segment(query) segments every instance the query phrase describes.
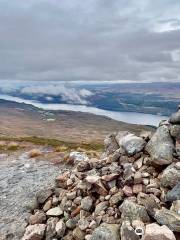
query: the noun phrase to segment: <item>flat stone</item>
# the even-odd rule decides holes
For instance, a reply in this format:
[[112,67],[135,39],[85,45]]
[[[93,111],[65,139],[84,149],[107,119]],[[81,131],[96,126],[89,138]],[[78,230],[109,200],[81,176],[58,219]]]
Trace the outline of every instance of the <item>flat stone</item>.
[[83,231],[78,227],[76,227],[73,231],[73,239],[76,240],[84,240],[85,238],[85,232]]
[[133,192],[134,194],[138,194],[138,193],[143,191],[143,185],[141,184],[135,184],[137,185],[133,185]]
[[59,216],[63,214],[63,212],[60,207],[56,207],[49,209],[46,213],[47,216]]

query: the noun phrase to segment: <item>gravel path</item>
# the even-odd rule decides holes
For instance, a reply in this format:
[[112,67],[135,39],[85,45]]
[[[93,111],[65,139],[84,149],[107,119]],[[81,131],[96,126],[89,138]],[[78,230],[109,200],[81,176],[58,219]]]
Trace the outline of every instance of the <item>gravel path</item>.
[[50,187],[53,183],[56,176],[61,172],[62,166],[60,167],[56,166],[44,161],[36,161],[32,159],[28,159],[27,154],[25,153],[17,157],[9,157],[4,154],[0,154],[0,240],[9,239],[17,240],[21,239],[22,234],[26,225],[25,219],[27,218],[29,214],[27,210],[27,205],[32,202],[37,192],[41,189],[45,187]]

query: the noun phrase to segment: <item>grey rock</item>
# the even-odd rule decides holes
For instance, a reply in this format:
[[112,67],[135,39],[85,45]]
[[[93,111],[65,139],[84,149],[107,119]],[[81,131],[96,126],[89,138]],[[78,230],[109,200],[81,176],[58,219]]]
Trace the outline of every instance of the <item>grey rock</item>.
[[107,155],[113,154],[119,147],[119,146],[115,138],[115,134],[111,134],[107,136],[104,141],[105,149]]
[[78,227],[76,227],[73,231],[73,239],[76,240],[84,240],[85,238],[85,232],[83,231]]
[[63,237],[65,233],[66,229],[66,226],[63,220],[61,220],[57,222],[55,229],[58,237]]
[[171,116],[169,120],[170,123],[175,124],[180,124],[180,111],[179,111],[175,113],[171,115]]
[[53,193],[51,189],[46,189],[48,190],[40,190],[37,194],[37,201],[41,204],[43,204]]
[[66,223],[66,227],[70,229],[74,229],[76,226],[76,225],[78,222],[76,218],[71,218],[73,219],[68,219]]
[[161,225],[165,225],[170,229],[175,232],[180,232],[180,215],[170,210],[164,208],[160,210],[156,210],[155,212],[155,216],[154,217],[157,222]]
[[127,220],[131,222],[134,220],[141,220],[143,222],[149,222],[150,220],[149,216],[148,215],[145,207],[137,204],[127,199],[126,198],[120,207],[120,211],[122,212],[121,217],[122,220]]
[[178,200],[180,200],[180,182],[178,182],[173,188],[173,189],[168,192],[166,196],[166,201],[172,202]]
[[88,196],[84,198],[81,200],[81,209],[82,209],[86,211],[90,211],[91,207],[92,207],[93,201],[91,197]]
[[175,151],[175,147],[172,139],[170,135],[168,127],[163,125],[157,129],[153,136],[146,146],[146,150],[150,155],[152,159],[152,163],[153,162],[158,165],[164,165],[169,164],[172,162],[173,158],[173,154]]
[[91,240],[120,240],[119,230],[119,226],[115,224],[108,224],[104,223],[99,226],[101,227],[96,228],[94,232],[92,234]]
[[160,180],[161,185],[165,187],[169,187],[173,188],[179,181],[180,183],[180,169],[178,169],[177,170],[176,165],[177,164],[173,163],[167,167],[163,172]]
[[47,225],[45,237],[46,240],[51,240],[55,235],[56,237],[56,231],[55,227],[56,229],[56,224],[58,223],[59,219],[56,217],[50,217],[47,221]]
[[128,240],[126,239],[131,240],[140,240],[140,238],[135,232],[131,225],[130,226],[129,222],[123,222],[121,226],[121,231],[120,229],[121,236],[121,240]]
[[101,202],[96,206],[95,210],[95,214],[97,215],[101,213],[101,211],[102,211],[106,210],[108,206],[108,202],[106,201],[102,202]]
[[[121,148],[122,146],[124,150],[125,150],[128,155],[133,155],[137,153],[142,151],[145,146],[146,143],[144,139],[140,137],[137,137],[136,135],[129,133],[127,134],[124,133],[122,136],[119,134],[119,136],[117,136],[119,145]],[[124,134],[126,135],[124,136],[123,136]]]
[[178,140],[180,140],[180,125],[171,125],[170,128],[170,132],[171,136]]

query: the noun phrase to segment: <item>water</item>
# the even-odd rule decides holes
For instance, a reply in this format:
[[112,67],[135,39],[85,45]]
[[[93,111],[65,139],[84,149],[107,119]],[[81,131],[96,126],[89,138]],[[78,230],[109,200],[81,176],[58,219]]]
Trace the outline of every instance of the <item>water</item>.
[[0,99],[1,99],[22,103],[30,104],[36,107],[41,108],[45,110],[63,110],[81,112],[85,112],[94,114],[104,116],[111,118],[115,120],[121,121],[133,124],[138,124],[147,125],[158,126],[159,122],[163,120],[167,119],[167,117],[158,115],[139,113],[133,112],[118,112],[106,110],[101,109],[93,107],[81,105],[63,104],[46,104],[42,103],[32,100],[28,100],[20,98],[7,95],[1,95],[0,93]]

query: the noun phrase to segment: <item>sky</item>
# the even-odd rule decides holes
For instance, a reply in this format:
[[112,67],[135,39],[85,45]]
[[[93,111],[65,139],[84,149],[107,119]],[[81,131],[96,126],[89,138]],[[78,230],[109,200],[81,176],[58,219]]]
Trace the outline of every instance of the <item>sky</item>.
[[12,81],[34,81],[38,82],[49,81],[88,81],[117,81],[121,82],[126,81],[151,82],[180,82],[180,0],[112,0],[27,0],[15,0],[11,1],[5,0],[0,0],[0,84],[10,82],[12,87]]

